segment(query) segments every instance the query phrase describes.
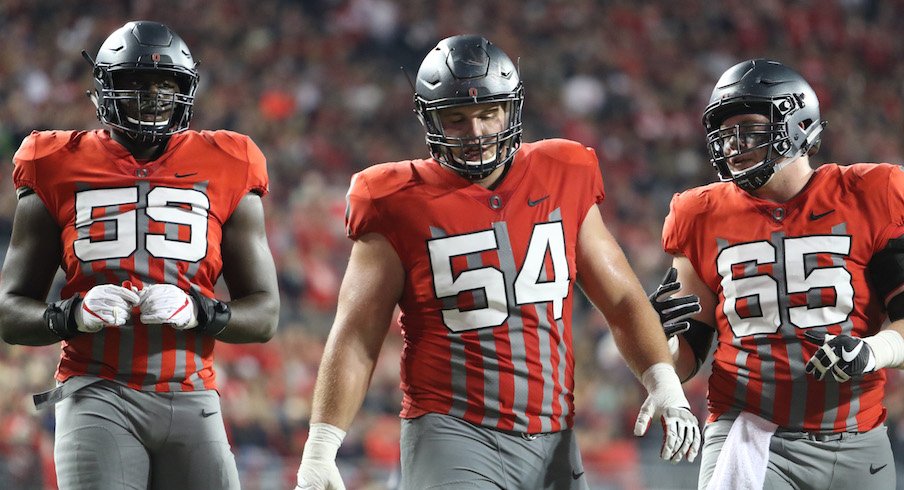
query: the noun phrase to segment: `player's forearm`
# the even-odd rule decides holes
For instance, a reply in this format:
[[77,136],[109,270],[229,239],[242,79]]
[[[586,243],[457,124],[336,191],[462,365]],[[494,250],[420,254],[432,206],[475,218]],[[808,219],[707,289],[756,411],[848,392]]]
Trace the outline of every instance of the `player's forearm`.
[[347,431],[364,400],[376,362],[363,352],[356,352],[346,349],[332,349],[328,346],[320,365],[314,392],[311,423],[326,423]]
[[277,294],[269,292],[258,292],[233,300],[228,303],[231,313],[231,317],[225,329],[216,336],[217,340],[232,343],[242,343],[267,342],[275,335],[279,318],[280,300]]
[[684,382],[693,377],[697,370],[697,362],[696,357],[692,349],[686,340],[680,334],[674,338],[678,343],[678,351],[672,356],[676,372],[680,380]]
[[640,290],[637,294],[625,297],[623,301],[614,308],[614,314],[607,315],[616,345],[631,370],[639,377],[650,366],[659,363],[673,363],[663,331],[659,323],[658,316],[649,304],[646,296]]
[[0,334],[4,342],[11,344],[38,346],[54,344],[60,341],[60,337],[52,333],[45,322],[43,315],[47,307],[46,303],[32,298],[0,292]]

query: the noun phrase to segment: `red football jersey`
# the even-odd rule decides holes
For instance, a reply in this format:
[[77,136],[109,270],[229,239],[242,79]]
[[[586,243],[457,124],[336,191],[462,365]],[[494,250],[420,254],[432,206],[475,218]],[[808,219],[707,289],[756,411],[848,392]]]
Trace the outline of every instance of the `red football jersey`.
[[663,247],[669,253],[687,256],[699,276],[718,297],[716,316],[718,342],[712,365],[708,396],[711,421],[725,412],[739,409],[759,415],[783,427],[811,431],[867,431],[884,422],[886,411],[882,404],[885,377],[884,370],[839,384],[830,376],[820,382],[805,373],[805,365],[818,346],[804,338],[805,329],[818,328],[829,333],[863,337],[877,334],[885,318],[880,297],[868,285],[864,270],[874,254],[882,249],[904,223],[904,174],[898,166],[886,164],[859,164],[847,166],[821,165],[803,191],[788,202],[780,203],[757,199],[731,183],[712,184],[675,195],[663,227]]
[[404,344],[401,365],[403,398],[401,416],[409,419],[431,412],[449,414],[487,427],[532,433],[561,430],[572,426],[574,365],[571,328],[576,245],[579,228],[590,207],[603,200],[604,191],[594,150],[564,139],[523,144],[503,182],[494,191],[472,183],[428,159],[376,165],[352,177],[346,226],[352,239],[374,231],[386,237],[400,257],[406,272],[400,320]]
[[[104,130],[32,132],[14,156],[14,185],[33,189],[60,226],[66,282],[60,297],[84,294],[97,284],[120,284],[127,280],[140,287],[146,284],[170,283],[187,290],[193,285],[210,297],[222,267],[220,248],[222,227],[243,197],[250,192],[266,195],[268,188],[265,158],[256,145],[246,136],[226,131],[183,132],[172,136],[165,153],[152,163],[140,164]],[[119,382],[135,389],[161,391],[190,391],[216,388],[213,361],[213,337],[159,326],[141,324],[135,311],[131,323],[119,328],[106,328],[95,334],[79,335],[62,343],[62,357],[55,377],[61,381],[77,375],[93,375]]]

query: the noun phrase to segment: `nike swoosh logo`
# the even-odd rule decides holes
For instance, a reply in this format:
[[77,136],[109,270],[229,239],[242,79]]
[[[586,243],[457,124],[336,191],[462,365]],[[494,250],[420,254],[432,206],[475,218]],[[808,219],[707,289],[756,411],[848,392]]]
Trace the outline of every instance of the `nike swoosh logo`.
[[176,178],[184,178],[192,176],[197,175],[197,172],[192,172],[194,173],[187,173],[183,174],[177,173],[175,175]]
[[887,466],[887,464],[877,467],[871,464],[869,469],[870,473],[871,474],[875,474],[883,469]]
[[212,411],[208,412],[206,409],[202,409],[201,415],[204,419],[205,418],[209,417],[218,413],[218,411]]
[[182,311],[187,307],[188,307],[192,304],[191,303],[187,296],[185,302],[182,306],[178,308],[175,312],[168,317],[167,320],[170,320]]
[[528,200],[528,206],[533,207],[537,205],[545,200],[549,198],[549,194],[535,200]]
[[586,472],[582,471],[578,473],[574,471],[572,471],[572,476],[573,480],[577,480]]
[[812,210],[809,215],[809,220],[813,221],[818,220],[835,212],[835,208],[830,210],[823,213],[817,214],[815,214]]
[[859,342],[855,348],[851,352],[844,348],[842,348],[842,356],[841,356],[844,361],[849,363],[855,360],[859,354],[863,346],[863,342]]

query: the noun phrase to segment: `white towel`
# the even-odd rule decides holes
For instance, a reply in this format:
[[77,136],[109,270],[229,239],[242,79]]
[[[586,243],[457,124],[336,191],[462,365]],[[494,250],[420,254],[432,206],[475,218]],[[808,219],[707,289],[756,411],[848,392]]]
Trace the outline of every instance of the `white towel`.
[[718,457],[712,477],[708,483],[707,490],[761,490],[764,484],[769,455],[770,440],[778,425],[747,412],[741,412],[732,425]]

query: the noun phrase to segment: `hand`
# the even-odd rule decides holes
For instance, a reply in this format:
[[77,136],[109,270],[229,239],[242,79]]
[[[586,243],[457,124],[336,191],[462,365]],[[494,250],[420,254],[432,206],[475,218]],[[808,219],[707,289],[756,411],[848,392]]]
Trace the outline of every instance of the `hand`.
[[156,284],[145,287],[140,293],[140,300],[139,305],[141,312],[140,319],[142,323],[153,325],[158,324],[167,325],[178,330],[192,329],[198,325],[196,306],[185,291],[175,285],[167,284]]
[[137,293],[130,289],[121,286],[110,284],[94,286],[87,292],[74,316],[78,331],[89,333],[97,332],[106,327],[114,326],[116,327],[124,325],[131,317],[131,309],[139,303],[139,297]]
[[641,408],[635,424],[634,436],[644,436],[656,415],[660,417],[664,435],[660,455],[661,459],[677,463],[686,458],[688,462],[693,462],[699,450],[701,436],[698,421],[690,410],[689,405],[673,367],[665,363],[659,363],[647,369],[641,379],[649,394]]
[[691,325],[686,320],[693,315],[701,311],[700,298],[695,295],[686,295],[673,298],[670,296],[682,286],[677,280],[677,270],[672,266],[664,277],[657,289],[649,295],[650,303],[659,315],[666,337],[670,339],[680,333],[687,331]]
[[327,423],[315,423],[311,425],[309,435],[304,447],[302,459],[297,475],[297,483],[296,490],[346,490],[335,461],[337,452],[346,434],[344,430]]
[[811,374],[819,381],[823,380],[830,370],[835,380],[841,383],[847,381],[853,377],[857,377],[876,370],[877,366],[876,358],[870,345],[862,339],[845,335],[836,336],[822,332],[815,332],[809,330],[804,333],[806,339],[821,346],[806,364],[806,373]]
[[296,490],[346,490],[342,480],[335,461],[314,460],[310,458],[306,459],[303,458],[297,474],[297,483]]

